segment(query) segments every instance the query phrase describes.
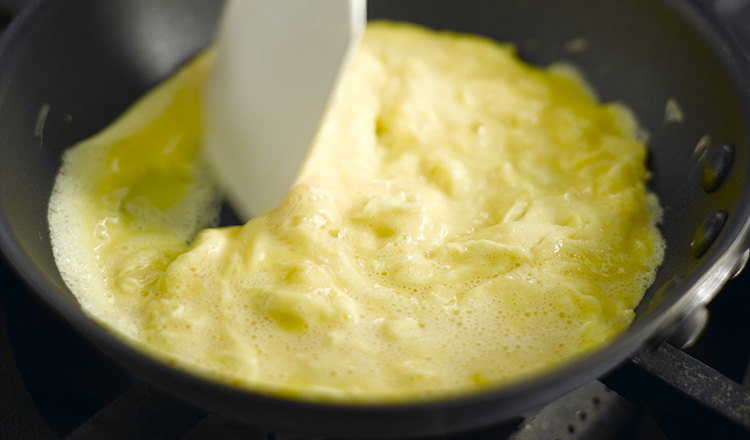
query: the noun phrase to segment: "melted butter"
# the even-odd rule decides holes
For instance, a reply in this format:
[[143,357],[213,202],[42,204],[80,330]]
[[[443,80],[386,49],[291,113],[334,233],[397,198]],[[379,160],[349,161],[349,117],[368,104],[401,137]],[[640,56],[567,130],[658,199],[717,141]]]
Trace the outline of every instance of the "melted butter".
[[511,47],[477,37],[430,31],[410,25],[379,23],[369,26],[360,49],[333,100],[296,185],[277,209],[240,227],[204,229],[216,219],[217,195],[200,158],[200,95],[212,59],[205,54],[144,97],[102,133],[72,148],[66,155],[50,204],[50,224],[56,260],[65,280],[89,314],[142,349],[184,368],[258,391],[319,400],[374,401],[411,399],[488,387],[547,371],[605,343],[627,327],[663,256],[663,243],[655,224],[660,214],[656,198],[646,190],[645,147],[637,139],[638,126],[629,111],[619,104],[600,104],[573,69],[558,66],[544,70],[519,62]]

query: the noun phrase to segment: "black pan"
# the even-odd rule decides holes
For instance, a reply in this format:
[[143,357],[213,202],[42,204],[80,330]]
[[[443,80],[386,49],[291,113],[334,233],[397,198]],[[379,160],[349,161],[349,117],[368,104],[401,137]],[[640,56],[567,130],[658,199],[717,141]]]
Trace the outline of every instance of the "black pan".
[[[679,322],[701,308],[742,265],[750,245],[750,63],[701,2],[670,0],[576,0],[370,1],[369,17],[414,21],[436,28],[484,34],[501,41],[515,41],[523,58],[542,65],[566,58],[580,66],[603,100],[622,100],[633,109],[649,133],[652,186],[666,210],[662,230],[668,245],[663,266],[641,305],[632,327],[605,348],[547,374],[513,385],[468,396],[415,404],[362,406],[318,404],[269,397],[232,388],[177,370],[132,349],[84,315],[58,273],[51,253],[47,221],[47,203],[63,149],[97,132],[147,90],[210,43],[222,3],[209,0],[39,0],[23,12],[7,30],[0,45],[0,243],[10,265],[37,296],[105,352],[139,376],[181,398],[222,415],[265,427],[323,435],[374,438],[439,434],[510,420],[610,371],[646,345],[659,343],[679,327]],[[675,99],[684,111],[685,123],[663,124],[666,100]],[[565,42],[585,37],[587,50],[571,53]],[[705,135],[711,139],[700,148],[695,147]]]

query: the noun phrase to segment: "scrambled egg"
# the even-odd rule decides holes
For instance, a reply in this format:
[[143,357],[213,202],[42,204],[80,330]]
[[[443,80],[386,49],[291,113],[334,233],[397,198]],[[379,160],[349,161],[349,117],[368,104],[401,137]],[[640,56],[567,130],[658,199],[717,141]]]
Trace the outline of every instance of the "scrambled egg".
[[550,369],[605,343],[627,327],[663,256],[663,242],[655,225],[659,218],[658,200],[646,190],[645,146],[637,140],[636,120],[622,104],[600,104],[572,68],[535,68],[516,59],[513,48],[478,37],[433,32],[410,24],[371,23],[352,65],[336,93],[296,185],[277,209],[242,226],[213,229],[220,199],[199,153],[201,93],[212,56],[201,56],[143,98],[103,132],[67,151],[50,203],[49,218],[56,261],[65,280],[88,314],[143,350],[180,367],[261,392],[318,400],[391,401],[462,392],[512,381]]

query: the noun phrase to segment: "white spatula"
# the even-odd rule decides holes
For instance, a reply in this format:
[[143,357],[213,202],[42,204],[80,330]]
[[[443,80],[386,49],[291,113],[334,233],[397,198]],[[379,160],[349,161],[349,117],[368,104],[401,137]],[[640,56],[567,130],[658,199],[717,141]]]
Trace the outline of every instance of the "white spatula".
[[219,31],[216,64],[206,90],[204,110],[204,149],[236,212],[245,220],[265,212],[276,206],[291,187],[317,129],[338,79],[364,28],[366,0],[228,0]]

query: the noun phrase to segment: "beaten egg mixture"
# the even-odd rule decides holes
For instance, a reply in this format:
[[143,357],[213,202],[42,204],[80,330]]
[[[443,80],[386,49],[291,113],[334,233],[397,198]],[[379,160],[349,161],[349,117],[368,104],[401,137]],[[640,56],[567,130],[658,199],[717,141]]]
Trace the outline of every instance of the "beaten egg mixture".
[[513,48],[478,37],[431,31],[407,24],[378,23],[369,25],[362,44],[333,99],[298,181],[280,206],[242,226],[214,228],[220,199],[199,151],[202,88],[211,65],[211,54],[203,55],[140,100],[110,127],[68,151],[51,197],[49,216],[55,257],[63,277],[87,313],[140,348],[175,365],[257,391],[320,400],[373,401],[411,399],[495,385],[544,371],[603,344],[627,327],[663,256],[663,242],[655,225],[659,218],[658,200],[646,189],[645,146],[637,140],[638,127],[631,113],[620,104],[600,104],[571,68],[539,69],[517,60]]

